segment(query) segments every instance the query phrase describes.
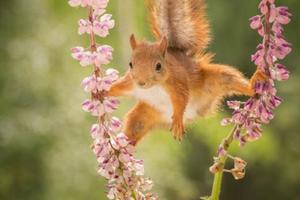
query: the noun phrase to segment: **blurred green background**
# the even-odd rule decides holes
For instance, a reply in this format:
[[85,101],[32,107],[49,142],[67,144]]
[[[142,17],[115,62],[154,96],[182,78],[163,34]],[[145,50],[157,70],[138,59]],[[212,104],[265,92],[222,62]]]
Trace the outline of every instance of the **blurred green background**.
[[[67,1],[59,0],[1,0],[0,5],[0,158],[0,200],[97,200],[105,200],[105,181],[96,175],[96,161],[90,149],[91,140],[88,131],[94,119],[81,110],[81,102],[87,97],[80,87],[81,80],[92,71],[88,68],[83,68],[70,57],[70,47],[87,44],[87,37],[78,37],[77,32],[77,20],[86,15],[85,9],[73,9],[68,6]],[[285,101],[277,111],[276,117],[270,125],[265,128],[263,138],[256,143],[252,143],[243,148],[233,147],[233,153],[242,157],[248,161],[247,176],[241,181],[235,181],[229,174],[225,175],[222,200],[300,200],[300,154],[300,130],[299,126],[300,114],[300,74],[299,59],[300,47],[299,43],[300,29],[300,0],[278,0],[277,3],[289,6],[294,15],[292,23],[286,29],[286,37],[294,44],[294,51],[285,61],[292,73],[289,81],[278,84],[279,94]],[[221,128],[219,122],[222,117],[231,115],[224,107],[219,115],[200,120],[189,126],[187,138],[180,144],[173,140],[170,133],[164,130],[156,130],[139,145],[137,157],[145,159],[146,172],[155,182],[155,190],[161,199],[174,200],[194,200],[209,194],[213,176],[208,171],[218,144],[231,128]],[[249,28],[248,19],[256,13],[258,1],[224,0],[208,1],[208,15],[212,24],[214,40],[210,48],[216,55],[215,61],[238,66],[249,78],[255,69],[250,61],[250,55],[260,40],[257,34]],[[125,72],[131,51],[128,44],[128,37],[133,31],[140,38],[151,38],[146,20],[146,15],[143,0],[111,0],[109,10],[116,20],[116,27],[108,38],[98,42],[112,45],[115,49],[113,66]],[[122,107],[117,113],[121,118],[135,100],[122,97]]]

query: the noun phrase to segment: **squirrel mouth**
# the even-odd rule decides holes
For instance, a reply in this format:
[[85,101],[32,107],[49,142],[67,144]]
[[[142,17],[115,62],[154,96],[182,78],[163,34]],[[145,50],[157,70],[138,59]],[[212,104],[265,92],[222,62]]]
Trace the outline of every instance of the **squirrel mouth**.
[[152,84],[146,83],[137,83],[137,86],[142,89],[148,89],[152,87]]

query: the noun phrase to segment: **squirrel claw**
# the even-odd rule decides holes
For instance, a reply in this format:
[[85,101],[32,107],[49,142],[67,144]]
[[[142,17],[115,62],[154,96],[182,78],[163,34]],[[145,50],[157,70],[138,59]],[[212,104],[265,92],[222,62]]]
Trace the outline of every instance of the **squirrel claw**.
[[175,140],[182,141],[183,137],[185,134],[185,132],[183,122],[178,122],[177,120],[173,122],[171,130],[173,132],[173,136]]

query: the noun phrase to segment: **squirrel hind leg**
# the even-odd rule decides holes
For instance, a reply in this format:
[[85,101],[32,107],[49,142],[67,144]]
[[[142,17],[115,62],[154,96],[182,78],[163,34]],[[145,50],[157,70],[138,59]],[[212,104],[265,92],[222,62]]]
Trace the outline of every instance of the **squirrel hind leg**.
[[160,113],[151,106],[143,102],[139,102],[134,107],[127,115],[126,117],[124,129],[123,131],[132,142],[136,146],[138,142],[145,137],[149,130],[154,127],[155,124],[159,122],[160,118]]
[[218,84],[222,90],[223,95],[227,96],[234,95],[241,95],[252,96],[254,95],[254,91],[252,83],[252,81],[250,81],[242,75],[243,74],[233,67],[225,65],[213,65],[213,69],[217,74],[218,80]]
[[240,75],[233,76],[229,84],[228,83],[229,88],[228,88],[231,92],[235,94],[239,94],[248,96],[252,96],[251,97],[255,95],[255,84],[260,81],[265,81],[267,78],[265,74],[261,71],[260,70],[256,70],[256,71],[252,76],[250,80],[247,79]]

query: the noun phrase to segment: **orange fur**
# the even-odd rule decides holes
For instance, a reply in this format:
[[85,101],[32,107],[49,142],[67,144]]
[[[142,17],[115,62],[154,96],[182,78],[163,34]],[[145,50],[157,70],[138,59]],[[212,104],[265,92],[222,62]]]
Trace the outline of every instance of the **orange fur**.
[[241,72],[230,66],[212,63],[213,54],[209,53],[202,53],[210,41],[208,23],[205,17],[204,7],[204,0],[149,0],[148,5],[150,10],[151,24],[152,30],[158,41],[153,43],[145,41],[139,43],[135,38],[133,34],[130,38],[130,43],[133,51],[129,70],[127,71],[126,75],[114,84],[108,94],[110,96],[130,95],[138,99],[138,103],[129,113],[126,117],[124,131],[129,138],[135,143],[139,142],[153,126],[161,124],[170,124],[174,138],[181,140],[184,134],[184,123],[199,116],[203,117],[211,113],[216,111],[224,97],[234,95],[245,95],[250,96],[254,95],[254,85],[256,81],[267,78],[259,70],[254,74],[250,81],[243,76]]
[[168,40],[170,48],[178,49],[188,54],[193,55],[202,52],[208,45],[211,39],[210,34],[209,23],[206,16],[205,10],[206,8],[204,0],[146,0],[147,6],[150,12],[150,16],[149,20],[150,22],[151,30],[156,39],[159,40],[164,36],[166,36]]

